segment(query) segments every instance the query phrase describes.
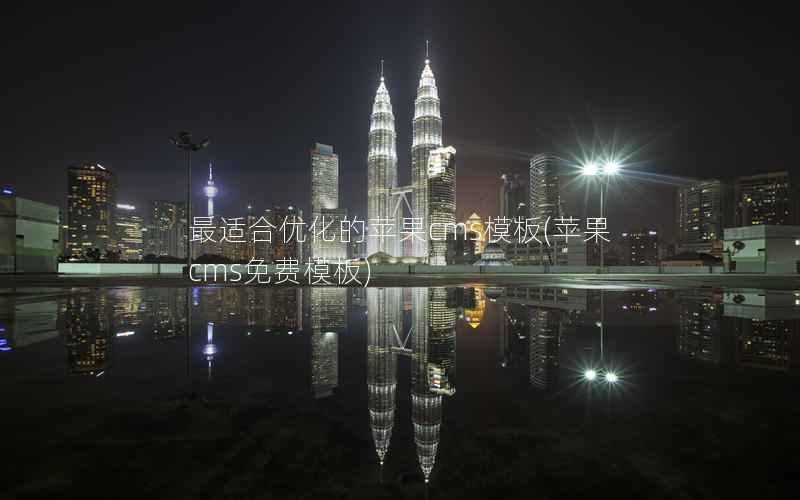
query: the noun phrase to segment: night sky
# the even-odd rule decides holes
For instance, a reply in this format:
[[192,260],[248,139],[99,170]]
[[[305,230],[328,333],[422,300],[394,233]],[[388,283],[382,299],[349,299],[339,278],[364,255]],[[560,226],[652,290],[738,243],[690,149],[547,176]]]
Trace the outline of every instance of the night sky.
[[[341,204],[353,214],[366,215],[366,155],[370,112],[381,58],[386,60],[386,76],[397,121],[400,181],[408,181],[413,101],[425,54],[425,39],[431,40],[431,59],[442,103],[444,142],[458,148],[458,214],[498,215],[498,176],[505,171],[527,175],[527,157],[548,149],[566,158],[577,158],[596,145],[614,149],[626,158],[631,175],[611,189],[609,225],[620,231],[646,223],[671,236],[672,186],[690,178],[741,175],[794,168],[796,58],[788,12],[752,12],[733,7],[682,7],[669,3],[620,6],[605,2],[540,6],[481,1],[477,7],[451,2],[374,2],[313,4],[261,2],[231,8],[228,2],[113,6],[98,9],[34,4],[6,15],[2,30],[7,39],[2,50],[4,124],[0,184],[13,187],[21,196],[66,206],[66,167],[86,161],[104,164],[118,175],[118,200],[142,206],[153,199],[182,199],[185,191],[182,158],[167,139],[181,129],[212,141],[208,150],[195,156],[197,203],[208,160],[213,160],[220,193],[217,203],[219,213],[239,216],[250,201],[258,210],[274,205],[309,205],[309,151],[317,141],[334,145],[340,157]],[[568,212],[584,216],[585,185],[574,179],[565,189]]]

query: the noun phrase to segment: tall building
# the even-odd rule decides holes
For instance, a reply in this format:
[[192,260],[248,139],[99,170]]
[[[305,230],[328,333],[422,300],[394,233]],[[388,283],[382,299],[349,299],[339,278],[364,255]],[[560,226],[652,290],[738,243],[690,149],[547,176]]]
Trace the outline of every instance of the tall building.
[[678,243],[677,252],[692,251],[706,253],[721,253],[721,244],[724,228],[732,226],[733,192],[729,185],[717,179],[712,179],[693,183],[688,186],[679,188],[676,197],[676,231]]
[[425,226],[429,233],[430,238],[428,254],[428,262],[432,265],[446,265],[446,261],[448,240],[454,239],[456,235],[454,233],[456,218],[456,168],[455,159],[456,151],[454,147],[450,146],[431,150],[428,164],[428,188],[427,192],[428,206],[428,213],[430,228]]
[[303,227],[303,214],[301,209],[292,206],[284,207],[277,206],[272,209],[265,212],[265,217],[275,228],[272,235],[272,243],[269,247],[270,253],[270,258],[272,262],[282,259],[295,259],[301,262],[303,261],[303,248],[306,236]]
[[346,210],[339,208],[338,170],[339,162],[333,146],[317,143],[311,153],[311,216],[312,232],[310,236],[311,258],[334,260],[347,258],[346,244],[341,236],[340,231],[341,224],[347,217]]
[[657,231],[650,229],[641,228],[627,233],[621,233],[624,240],[622,261],[621,265],[640,266],[648,266],[657,265],[659,261],[659,240]]
[[[367,176],[368,224],[375,220],[395,220],[394,207],[392,191],[397,185],[397,163],[395,121],[390,96],[381,71],[380,81],[374,100],[370,124],[368,156],[367,160],[368,168]],[[388,238],[378,238],[370,237],[367,242],[367,257],[377,252],[384,252],[393,256],[398,256],[402,253],[399,240],[396,236]]]
[[112,172],[101,165],[85,163],[79,166],[72,166],[68,168],[68,218],[67,253],[69,257],[76,259],[83,259],[90,248],[98,249],[102,254],[108,249],[112,234],[113,215],[115,204],[115,180]]
[[139,261],[143,256],[144,247],[143,240],[143,219],[136,211],[136,207],[132,205],[117,203],[115,212],[113,236],[115,249],[119,252],[119,259],[129,261]]
[[782,225],[797,224],[797,214],[793,213],[795,200],[793,190],[797,188],[791,185],[789,171],[781,171],[736,178],[734,186],[735,208],[735,227],[754,225]]
[[164,256],[181,257],[185,256],[185,240],[186,234],[185,217],[185,204],[176,203],[171,201],[155,200],[152,207],[152,221],[148,235],[150,251],[157,256]]
[[415,100],[412,132],[411,166],[412,170],[411,177],[413,192],[413,217],[421,220],[424,233],[420,238],[413,240],[412,256],[427,258],[429,253],[427,233],[429,227],[428,204],[428,162],[431,151],[442,146],[442,119],[440,109],[440,103],[434,75],[430,67],[430,60],[426,58],[425,63],[420,79]]
[[[507,259],[517,265],[587,265],[587,246],[582,237],[572,237],[556,236],[559,232],[556,220],[564,216],[560,191],[559,167],[560,161],[555,155],[548,153],[541,153],[532,157],[529,164],[529,197],[527,217],[532,218],[539,227],[536,238],[527,243],[521,243],[518,236],[509,238],[511,242],[504,245]],[[545,227],[549,227],[549,240],[543,237]]]
[[540,153],[531,158],[530,163],[529,200],[529,213],[531,218],[538,218],[540,224],[544,224],[548,217],[552,220],[562,216],[562,211],[557,157],[549,153]]
[[317,143],[311,153],[311,204],[312,218],[316,216],[322,209],[334,209],[338,208],[339,199],[338,178],[338,172],[339,164],[338,155],[335,154],[333,146]]
[[465,222],[466,230],[474,233],[478,235],[478,239],[475,242],[475,254],[478,255],[482,254],[487,242],[486,228],[481,218],[478,214],[473,212]]
[[499,217],[503,218],[512,219],[520,218],[524,219],[528,217],[528,205],[529,201],[525,191],[524,186],[518,174],[501,174],[502,183],[500,189],[500,208]]
[[207,205],[207,214],[210,218],[214,216],[214,199],[218,193],[218,188],[215,186],[213,178],[213,169],[212,164],[213,163],[209,162],[209,175],[206,186],[204,188],[204,195],[208,198]]

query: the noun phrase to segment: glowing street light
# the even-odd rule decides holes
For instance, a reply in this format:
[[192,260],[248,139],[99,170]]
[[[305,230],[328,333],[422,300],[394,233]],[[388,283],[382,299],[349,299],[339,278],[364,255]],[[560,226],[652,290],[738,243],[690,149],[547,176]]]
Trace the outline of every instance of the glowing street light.
[[599,172],[599,168],[597,164],[593,162],[588,162],[581,167],[581,174],[587,176],[596,176]]
[[[612,158],[606,160],[602,163],[602,167],[593,161],[587,161],[581,167],[581,174],[586,177],[603,177],[600,181],[600,218],[604,218],[605,192],[609,178],[618,174],[621,169],[621,164],[616,160]],[[604,269],[604,249],[603,240],[601,237],[600,242],[600,268]]]
[[620,169],[620,165],[614,160],[606,162],[603,166],[603,175],[614,175],[618,173]]
[[584,376],[586,380],[590,381],[594,381],[597,377],[597,373],[594,369],[589,369],[584,372]]
[[616,373],[610,371],[605,374],[605,381],[611,384],[617,383],[619,379]]

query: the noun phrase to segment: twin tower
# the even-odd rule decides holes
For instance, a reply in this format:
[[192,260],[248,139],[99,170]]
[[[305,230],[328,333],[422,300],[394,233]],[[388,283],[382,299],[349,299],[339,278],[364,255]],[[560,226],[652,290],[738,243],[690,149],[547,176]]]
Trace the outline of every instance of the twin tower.
[[[426,59],[417,90],[414,109],[411,154],[411,185],[398,187],[398,167],[395,122],[390,96],[382,71],[373,106],[369,136],[368,161],[368,222],[370,226],[370,237],[368,241],[368,256],[380,251],[397,258],[403,255],[402,231],[412,232],[411,256],[427,260],[432,263],[444,263],[444,241],[440,244],[429,240],[429,229],[431,222],[442,231],[446,224],[455,223],[455,168],[453,147],[442,149],[442,120],[438,92],[429,59]],[[393,224],[392,233],[382,227],[381,233],[387,234],[387,238],[375,237],[376,220],[389,221]],[[404,208],[410,209],[409,223],[416,226],[412,231],[404,221]],[[412,202],[408,203],[407,194],[412,194]],[[432,181],[433,177],[438,177],[438,182]]]

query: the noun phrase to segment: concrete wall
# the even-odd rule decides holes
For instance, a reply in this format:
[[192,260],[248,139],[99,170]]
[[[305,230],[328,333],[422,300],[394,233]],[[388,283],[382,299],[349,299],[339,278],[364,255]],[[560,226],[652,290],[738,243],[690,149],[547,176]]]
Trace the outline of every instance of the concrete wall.
[[114,275],[133,274],[140,275],[161,274],[181,274],[184,264],[146,263],[59,263],[58,268],[58,272],[64,274]]

